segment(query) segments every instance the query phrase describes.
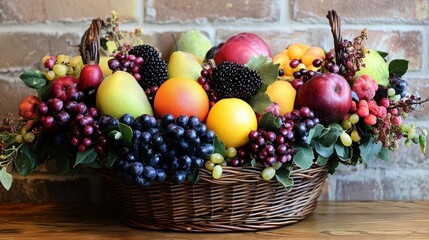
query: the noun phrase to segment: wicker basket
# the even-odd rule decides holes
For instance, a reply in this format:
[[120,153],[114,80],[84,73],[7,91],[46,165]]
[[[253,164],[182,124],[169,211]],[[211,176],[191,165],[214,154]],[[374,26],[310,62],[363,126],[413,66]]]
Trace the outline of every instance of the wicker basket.
[[169,230],[195,232],[211,232],[254,231],[275,228],[298,222],[310,215],[315,208],[327,175],[327,168],[315,166],[307,170],[293,169],[292,176],[295,185],[289,192],[275,180],[265,181],[260,176],[260,169],[249,167],[239,168],[223,167],[223,174],[221,179],[217,180],[212,179],[210,172],[204,169],[200,170],[200,180],[194,185],[188,182],[184,184],[160,183],[153,183],[150,189],[145,189],[135,184],[124,181],[111,170],[96,170],[108,184],[112,192],[112,196],[118,206],[120,218],[127,225],[134,227],[156,230]]

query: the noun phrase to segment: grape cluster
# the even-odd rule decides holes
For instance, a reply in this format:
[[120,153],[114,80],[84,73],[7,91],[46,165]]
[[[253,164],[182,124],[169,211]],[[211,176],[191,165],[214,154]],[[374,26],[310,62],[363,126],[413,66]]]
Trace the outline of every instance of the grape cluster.
[[302,107],[301,109],[295,110],[280,117],[282,122],[280,128],[277,132],[260,129],[256,131],[251,131],[249,134],[250,151],[253,158],[260,162],[266,167],[273,167],[277,169],[282,165],[292,160],[292,158],[296,151],[295,144],[307,145],[308,135],[309,131],[316,125],[319,124],[319,119],[314,116],[314,112],[307,107]]
[[118,158],[115,163],[115,167],[124,179],[132,180],[144,187],[149,187],[152,180],[163,181],[169,176],[174,183],[182,183],[193,171],[202,167],[205,161],[214,151],[213,143],[215,135],[213,131],[207,129],[206,125],[199,120],[196,116],[187,117],[185,114],[175,118],[171,114],[167,114],[159,119],[145,114],[134,119],[130,114],[125,114],[118,121],[131,127],[133,134],[131,144],[127,144],[117,139],[118,149]]
[[42,60],[42,65],[48,70],[43,72],[47,80],[51,81],[59,77],[66,76],[66,75],[71,76],[79,76],[80,73],[83,66],[83,64],[81,56],[77,56],[71,57],[67,55],[61,54],[57,56],[45,56]]
[[206,92],[209,98],[209,103],[210,109],[219,99],[215,96],[214,92],[211,87],[211,76],[213,69],[212,65],[211,64],[206,62],[207,63],[203,63],[203,68],[201,71],[201,76],[197,79],[198,82],[203,88]]
[[141,80],[141,76],[139,73],[141,65],[144,63],[144,59],[141,57],[137,57],[134,55],[129,55],[122,53],[118,53],[113,58],[108,61],[108,65],[112,72],[121,71],[127,72],[133,75],[136,80],[139,81]]

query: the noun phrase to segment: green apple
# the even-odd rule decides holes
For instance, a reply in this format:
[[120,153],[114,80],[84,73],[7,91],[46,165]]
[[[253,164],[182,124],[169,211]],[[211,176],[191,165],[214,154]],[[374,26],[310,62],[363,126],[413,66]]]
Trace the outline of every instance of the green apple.
[[128,113],[135,117],[145,114],[153,115],[153,110],[144,91],[131,74],[121,71],[117,71],[104,79],[99,86],[96,95],[96,106],[102,115],[110,115],[118,119],[124,114]]
[[202,60],[204,59],[207,52],[211,49],[212,45],[212,44],[209,38],[198,30],[188,30],[190,31],[183,32],[178,36],[177,43],[179,49],[178,50],[191,53],[195,55],[197,57]]
[[199,59],[191,53],[182,51],[176,51],[171,54],[167,68],[168,75],[168,79],[180,77],[190,78],[197,81],[201,74],[202,67],[200,58]]
[[373,78],[377,83],[381,85],[386,86],[389,84],[389,72],[388,65],[384,59],[380,54],[373,50],[369,50],[366,54],[364,59],[363,60],[364,65],[365,63],[365,67],[361,67],[361,69],[357,72],[353,80],[354,80],[365,74],[366,74]]

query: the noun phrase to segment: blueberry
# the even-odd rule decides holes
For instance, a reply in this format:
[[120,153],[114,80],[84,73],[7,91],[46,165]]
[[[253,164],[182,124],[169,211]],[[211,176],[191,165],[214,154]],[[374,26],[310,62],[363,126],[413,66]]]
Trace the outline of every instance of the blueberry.
[[151,116],[147,114],[143,114],[140,118],[140,123],[141,123],[143,128],[146,129],[151,127]]
[[140,121],[140,117],[136,117],[138,118],[135,118],[133,123],[132,128],[138,130],[142,130],[142,128],[143,128],[141,123]]
[[164,181],[166,178],[166,174],[164,170],[160,169],[156,169],[156,180],[160,182]]
[[173,181],[178,184],[183,183],[186,179],[186,172],[181,170],[177,171],[173,174]]
[[161,134],[157,133],[153,135],[152,138],[152,144],[155,146],[159,146],[164,143],[164,139]]
[[143,178],[144,177],[139,176],[139,177],[134,178],[135,182],[139,185],[145,188],[149,188],[150,186],[150,182]]
[[131,175],[136,176],[141,175],[143,172],[144,167],[142,163],[138,162],[134,162],[130,164],[129,171]]
[[134,142],[139,141],[141,137],[142,134],[140,130],[135,130],[133,131],[132,142]]
[[142,132],[141,135],[141,142],[144,143],[149,143],[151,141],[152,135],[148,132]]
[[162,118],[162,126],[165,128],[170,124],[174,122],[174,116],[171,114],[165,114]]
[[123,123],[127,125],[132,126],[132,125],[134,121],[134,117],[130,114],[127,113],[127,114],[122,115],[120,119],[119,118],[119,122]]
[[188,125],[189,117],[185,115],[180,115],[176,120],[176,124],[184,128],[186,128]]
[[199,151],[198,153],[200,157],[205,158],[209,157],[210,155],[214,153],[214,147],[213,145],[208,143],[204,143],[199,146]]
[[126,161],[131,162],[129,163],[135,162],[137,158],[136,157],[134,153],[129,153],[126,157]]
[[179,158],[180,165],[181,165],[183,170],[188,170],[190,169],[192,165],[192,161],[191,157],[187,156],[189,155],[184,155]]
[[127,147],[120,147],[118,150],[118,154],[123,157],[126,157],[127,156],[129,152],[129,148]]
[[195,131],[196,130],[198,135],[201,136],[205,134],[207,130],[207,126],[203,123],[201,123],[196,127]]
[[144,169],[143,173],[143,177],[147,179],[148,180],[153,180],[156,176],[156,170],[151,166],[145,166]]
[[152,127],[150,128],[146,131],[153,135],[158,133],[159,132],[158,128]]
[[181,139],[183,136],[185,131],[182,127],[178,126],[173,130],[173,134],[176,139]]
[[170,165],[170,169],[174,171],[175,170],[181,169],[180,168],[179,158],[177,156],[173,156],[172,158],[171,156]]
[[117,126],[119,122],[119,120],[113,117],[112,116],[109,120],[109,121],[108,125],[111,126]]
[[154,154],[149,160],[149,165],[153,167],[157,167],[158,166],[160,161],[161,161],[161,157],[160,154]]
[[198,137],[197,132],[193,129],[188,129],[187,131],[186,129],[185,135],[185,139],[191,142]]
[[200,123],[200,121],[198,117],[194,115],[190,117],[189,116],[188,127],[193,128],[197,127]]
[[166,154],[168,151],[168,147],[166,143],[162,143],[159,147],[158,145],[158,149],[161,154]]
[[204,159],[193,156],[191,157],[192,161],[192,166],[197,168],[201,168],[204,164],[204,162],[205,164]]
[[183,139],[179,141],[178,140],[178,144],[179,148],[183,151],[187,151],[188,150],[190,146],[189,142],[184,139]]

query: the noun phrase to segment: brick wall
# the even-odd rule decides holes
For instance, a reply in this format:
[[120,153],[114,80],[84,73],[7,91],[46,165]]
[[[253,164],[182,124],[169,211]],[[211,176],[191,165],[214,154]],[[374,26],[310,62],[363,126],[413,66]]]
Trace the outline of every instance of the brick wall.
[[[7,112],[17,113],[18,104],[21,98],[33,92],[24,86],[18,78],[23,69],[40,66],[40,61],[44,55],[61,53],[77,55],[77,48],[66,45],[68,41],[76,44],[92,18],[104,17],[114,8],[126,21],[122,28],[131,30],[138,26],[144,29],[144,41],[158,48],[167,55],[171,47],[170,33],[194,29],[203,30],[215,44],[223,40],[232,34],[243,31],[255,32],[268,42],[273,53],[277,53],[293,42],[300,42],[320,46],[326,50],[331,49],[333,44],[326,15],[328,10],[335,9],[343,19],[343,32],[345,37],[355,34],[365,27],[369,29],[369,39],[366,44],[371,48],[388,52],[392,58],[404,58],[410,61],[410,71],[406,76],[413,88],[424,97],[429,98],[429,48],[427,39],[429,34],[429,0],[412,0],[408,1],[396,0],[333,0],[329,1],[317,0],[262,0],[258,1],[238,0],[184,0],[180,1],[158,0],[91,1],[77,0],[70,2],[50,0],[28,0],[8,1],[2,0],[0,4],[0,71],[0,116],[4,116]],[[375,159],[367,165],[350,168],[340,168],[336,175],[331,176],[323,198],[331,200],[370,200],[389,199],[410,200],[429,199],[429,160],[420,154],[418,147],[412,146],[400,150],[392,155],[392,161],[386,162]],[[106,196],[98,178],[86,171],[80,173],[74,178],[67,176],[57,176],[48,168],[44,168],[27,178],[17,176],[12,189],[8,192],[0,189],[0,202],[85,201],[102,201]],[[409,119],[429,129],[429,114],[424,111],[413,115]]]

